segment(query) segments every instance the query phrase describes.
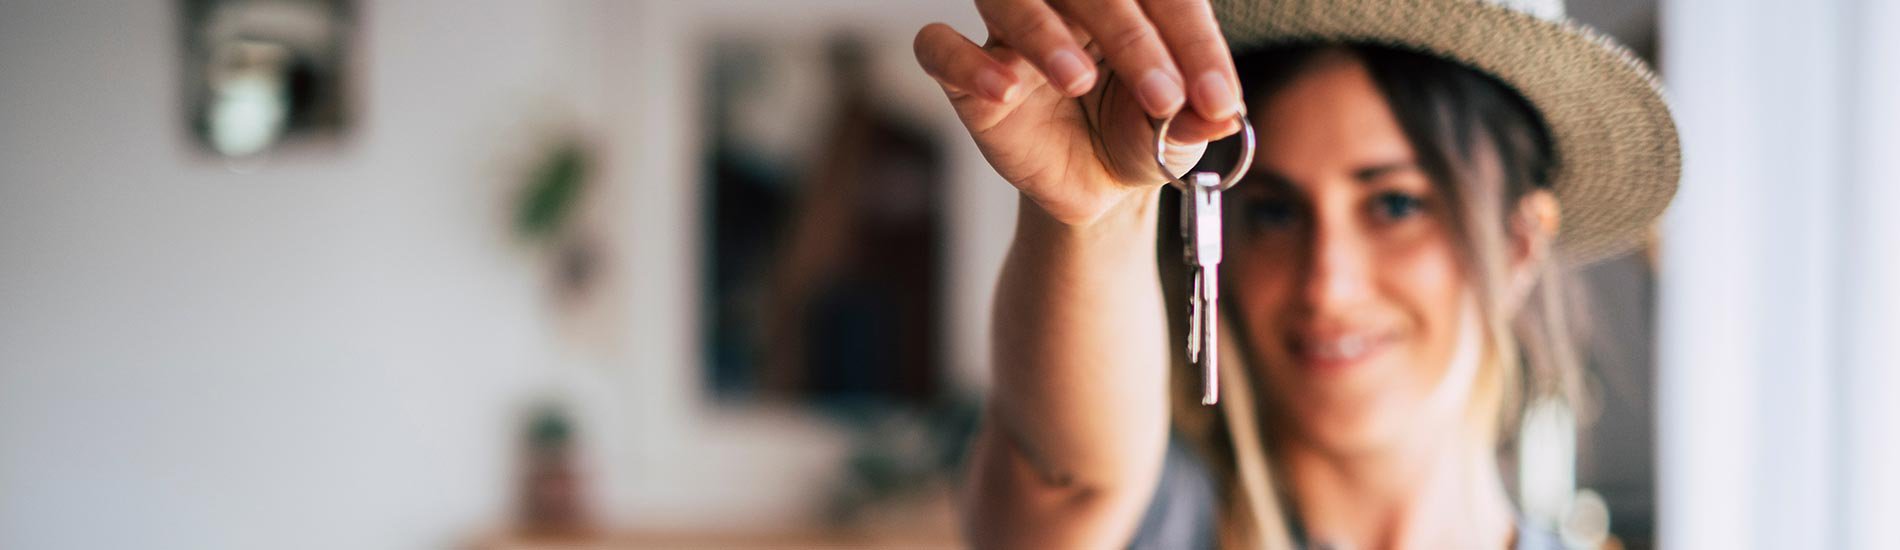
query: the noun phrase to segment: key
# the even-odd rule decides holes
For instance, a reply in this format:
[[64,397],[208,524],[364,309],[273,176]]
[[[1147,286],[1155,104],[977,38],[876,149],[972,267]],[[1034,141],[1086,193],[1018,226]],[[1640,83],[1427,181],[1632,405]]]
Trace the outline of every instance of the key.
[[1180,219],[1185,261],[1188,266],[1188,340],[1185,353],[1191,366],[1201,371],[1203,379],[1203,405],[1214,405],[1218,399],[1218,281],[1218,267],[1221,260],[1221,193],[1240,181],[1251,165],[1256,142],[1252,124],[1242,113],[1235,116],[1241,127],[1239,155],[1231,172],[1224,176],[1212,172],[1198,171],[1176,179],[1168,167],[1166,136],[1173,118],[1153,119],[1155,162],[1169,182],[1181,191]]
[[1201,371],[1203,379],[1203,405],[1212,405],[1218,401],[1218,266],[1222,259],[1221,224],[1221,202],[1222,184],[1218,175],[1211,172],[1195,172],[1186,177],[1188,191],[1182,194],[1181,218],[1184,247],[1184,259],[1189,269],[1189,334],[1186,353],[1190,364]]

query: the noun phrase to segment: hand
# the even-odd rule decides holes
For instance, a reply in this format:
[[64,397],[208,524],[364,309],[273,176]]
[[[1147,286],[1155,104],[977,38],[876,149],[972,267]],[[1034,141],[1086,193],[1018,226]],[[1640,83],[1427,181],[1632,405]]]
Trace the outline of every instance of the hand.
[[[920,29],[913,44],[920,64],[941,86],[985,157],[998,173],[1057,220],[1073,225],[1088,225],[1126,198],[1164,183],[1167,177],[1155,167],[1151,119],[1178,114],[1167,137],[1169,169],[1179,175],[1199,159],[1208,142],[1239,130],[1235,115],[1244,110],[1230,54],[1206,0],[976,0],[991,37],[981,48],[948,26],[937,22]],[[1097,69],[1097,52],[1108,70]]]

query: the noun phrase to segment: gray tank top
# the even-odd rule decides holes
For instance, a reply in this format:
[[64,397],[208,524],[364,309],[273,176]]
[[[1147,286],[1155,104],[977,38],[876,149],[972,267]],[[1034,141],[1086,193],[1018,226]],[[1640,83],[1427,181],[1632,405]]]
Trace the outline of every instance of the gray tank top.
[[[1216,549],[1216,522],[1218,497],[1210,470],[1186,443],[1177,438],[1170,441],[1154,496],[1144,514],[1139,527],[1128,547],[1134,549]],[[1529,524],[1519,515],[1514,550],[1565,550],[1554,534]],[[1295,544],[1305,549],[1305,542],[1296,536]]]

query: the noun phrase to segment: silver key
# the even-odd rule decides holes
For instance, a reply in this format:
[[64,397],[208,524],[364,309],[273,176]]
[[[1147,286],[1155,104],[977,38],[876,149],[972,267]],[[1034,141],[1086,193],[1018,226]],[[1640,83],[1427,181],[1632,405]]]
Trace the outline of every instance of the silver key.
[[1186,179],[1190,192],[1182,194],[1181,218],[1184,247],[1184,258],[1189,268],[1189,328],[1188,361],[1202,372],[1204,384],[1202,402],[1208,405],[1215,404],[1218,396],[1218,306],[1218,266],[1222,259],[1221,224],[1221,183],[1218,175],[1211,172],[1194,172]]
[[1224,177],[1213,172],[1195,172],[1182,179],[1172,177],[1167,165],[1167,147],[1164,138],[1172,119],[1155,120],[1155,159],[1162,172],[1182,193],[1180,214],[1185,260],[1188,265],[1189,309],[1187,355],[1189,363],[1203,374],[1203,405],[1216,404],[1218,397],[1218,287],[1218,266],[1222,259],[1221,224],[1221,193],[1237,183],[1250,167],[1255,147],[1254,129],[1244,115],[1235,115],[1241,125],[1241,150],[1236,166]]

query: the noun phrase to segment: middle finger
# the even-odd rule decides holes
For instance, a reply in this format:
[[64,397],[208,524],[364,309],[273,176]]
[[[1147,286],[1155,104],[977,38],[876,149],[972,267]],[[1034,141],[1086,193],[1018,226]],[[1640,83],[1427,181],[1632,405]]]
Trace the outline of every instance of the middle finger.
[[1171,52],[1185,78],[1188,102],[1203,119],[1226,123],[1237,112],[1241,110],[1238,81],[1231,54],[1207,0],[1140,0]]
[[1184,103],[1183,79],[1157,29],[1133,0],[1057,0],[1058,10],[1081,25],[1101,49],[1110,68],[1126,78],[1139,103],[1150,116],[1158,118],[1173,114]]

